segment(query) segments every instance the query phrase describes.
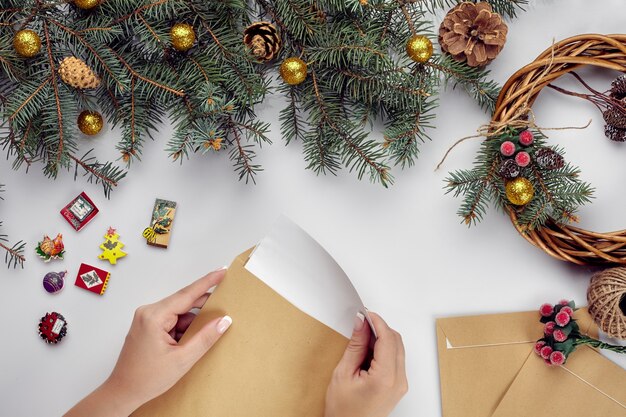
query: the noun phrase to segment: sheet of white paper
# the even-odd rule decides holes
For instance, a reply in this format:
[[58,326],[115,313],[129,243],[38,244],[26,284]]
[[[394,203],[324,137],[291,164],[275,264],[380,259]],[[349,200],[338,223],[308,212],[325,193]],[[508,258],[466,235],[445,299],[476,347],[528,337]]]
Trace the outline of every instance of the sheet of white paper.
[[277,221],[269,234],[256,247],[246,265],[246,269],[303,312],[323,323],[346,337],[350,339],[357,313],[362,313],[372,325],[368,314],[356,290],[345,273],[324,248],[302,229],[284,216]]

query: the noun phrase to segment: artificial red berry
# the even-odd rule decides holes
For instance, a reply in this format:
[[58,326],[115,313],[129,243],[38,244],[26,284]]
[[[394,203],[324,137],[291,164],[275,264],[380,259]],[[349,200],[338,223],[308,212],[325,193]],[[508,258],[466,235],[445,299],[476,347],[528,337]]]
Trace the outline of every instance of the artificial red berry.
[[546,342],[544,341],[538,341],[535,345],[534,350],[537,355],[541,356],[541,350],[546,344]]
[[516,151],[516,147],[514,143],[510,141],[506,141],[501,144],[500,149],[501,154],[507,157],[508,157],[512,156],[515,152]]
[[541,350],[541,357],[545,359],[549,359],[551,354],[552,354],[553,350],[550,346],[544,346]]
[[569,300],[563,299],[559,301],[559,304],[564,306],[568,306],[569,304]]
[[550,354],[549,359],[551,364],[555,366],[559,366],[564,364],[566,357],[563,353],[563,352],[558,351],[554,351]]
[[565,326],[569,323],[571,319],[570,315],[566,312],[564,312],[560,311],[560,312],[556,314],[555,319],[556,324],[557,324],[561,327]]
[[530,156],[527,152],[523,151],[516,153],[515,160],[518,166],[523,167],[524,167],[528,166],[531,161],[531,157]]
[[555,328],[556,324],[554,321],[550,321],[546,323],[545,324],[544,329],[544,333],[548,336],[552,336],[553,333]]
[[574,311],[571,307],[567,306],[565,306],[559,311],[564,312],[565,312],[572,317],[574,313]]
[[561,329],[556,329],[555,331],[554,329],[553,336],[554,340],[558,342],[564,342],[566,341],[568,337],[566,333]]
[[519,140],[520,144],[524,146],[528,146],[532,144],[534,140],[534,138],[533,133],[529,130],[523,130],[519,135]]
[[541,305],[539,310],[542,317],[549,317],[553,314],[554,310],[553,306],[550,304],[546,303],[542,305]]

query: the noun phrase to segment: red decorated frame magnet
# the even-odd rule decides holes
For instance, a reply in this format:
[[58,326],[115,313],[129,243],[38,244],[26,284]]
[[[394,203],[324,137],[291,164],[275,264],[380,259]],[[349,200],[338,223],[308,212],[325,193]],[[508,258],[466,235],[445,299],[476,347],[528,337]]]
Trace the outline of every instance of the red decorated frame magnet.
[[80,265],[80,266],[75,283],[76,286],[99,295],[103,295],[107,288],[110,275],[111,273],[84,263]]
[[60,211],[61,214],[76,231],[79,231],[98,214],[99,210],[90,198],[83,191]]

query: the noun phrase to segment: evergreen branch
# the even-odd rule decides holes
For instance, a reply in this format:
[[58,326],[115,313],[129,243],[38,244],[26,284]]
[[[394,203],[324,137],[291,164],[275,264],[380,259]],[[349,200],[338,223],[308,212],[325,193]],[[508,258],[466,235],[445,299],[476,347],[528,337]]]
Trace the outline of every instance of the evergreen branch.
[[93,151],[91,150],[84,154],[82,158],[78,158],[71,154],[69,158],[75,162],[74,180],[78,175],[78,168],[81,167],[85,172],[84,176],[88,177],[87,181],[101,184],[103,188],[105,196],[109,199],[112,188],[117,186],[120,180],[126,176],[126,172],[114,166],[109,162],[103,164],[98,162],[94,157],[88,155]]
[[33,93],[29,95],[27,99],[23,101],[22,102],[18,108],[9,116],[9,121],[13,120],[22,109],[37,95],[38,95],[45,86],[49,82],[53,79],[53,76],[50,76],[44,80],[33,92]]
[[59,139],[55,165],[59,165],[63,151],[64,143],[63,118],[56,76],[56,66],[54,62],[51,47],[47,21],[43,22],[44,33],[46,41],[46,45],[51,73],[51,79],[53,87],[58,118],[59,132]]
[[19,264],[23,269],[23,265],[26,260],[24,254],[25,242],[20,241],[11,247],[7,246],[0,242],[0,247],[6,251],[5,258],[5,262],[7,265],[7,267],[11,267],[12,264],[14,268]]

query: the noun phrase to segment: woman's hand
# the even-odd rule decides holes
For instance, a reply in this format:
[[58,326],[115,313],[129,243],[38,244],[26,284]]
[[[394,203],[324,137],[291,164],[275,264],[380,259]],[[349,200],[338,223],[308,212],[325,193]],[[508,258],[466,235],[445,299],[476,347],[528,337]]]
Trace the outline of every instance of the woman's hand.
[[195,316],[190,310],[194,308],[201,308],[209,297],[208,290],[219,283],[225,275],[225,270],[220,270],[209,274],[161,301],[138,308],[116,365],[112,373],[106,382],[67,413],[65,417],[82,416],[127,416],[140,406],[171,388],[213,345],[228,328],[233,321],[227,316],[213,320],[183,344],[177,343]]
[[355,326],[352,337],[342,359],[335,370],[327,392],[325,417],[387,417],[407,391],[408,387],[405,369],[405,352],[401,337],[397,332],[393,330],[376,314],[370,312],[372,321],[378,337],[374,349],[374,355],[368,370],[360,369],[367,356],[371,330],[360,317],[356,319]]

